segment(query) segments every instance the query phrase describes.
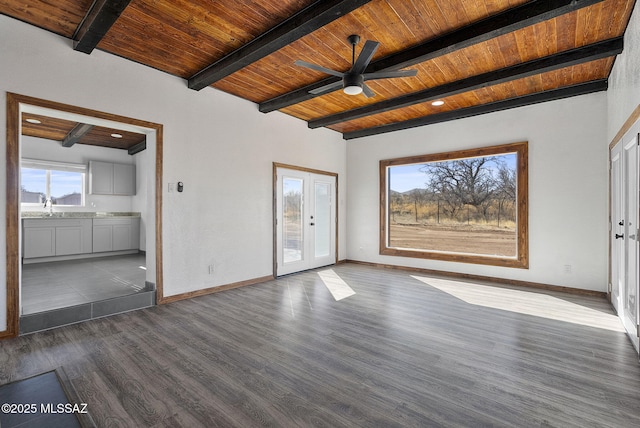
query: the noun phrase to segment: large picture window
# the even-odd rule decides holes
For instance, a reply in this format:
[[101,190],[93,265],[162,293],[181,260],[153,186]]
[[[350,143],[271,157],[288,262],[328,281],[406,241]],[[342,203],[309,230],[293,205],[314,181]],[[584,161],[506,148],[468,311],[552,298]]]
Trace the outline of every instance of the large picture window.
[[84,189],[86,165],[81,165],[24,159],[21,164],[21,204],[26,205],[42,205],[49,200],[52,205],[79,206],[84,206]]
[[386,255],[412,257],[523,268],[528,268],[528,244],[527,217],[528,197],[527,142],[475,149],[386,160],[380,162],[381,220],[380,253]]

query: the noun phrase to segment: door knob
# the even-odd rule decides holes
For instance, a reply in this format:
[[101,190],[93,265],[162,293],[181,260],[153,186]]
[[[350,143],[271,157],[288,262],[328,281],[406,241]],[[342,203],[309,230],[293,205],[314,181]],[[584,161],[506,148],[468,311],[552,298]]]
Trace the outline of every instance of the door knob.
[[624,239],[624,234],[615,234],[615,239],[620,239],[620,238]]
[[624,226],[624,220],[622,220],[618,223],[620,226]]
[[311,222],[310,225],[313,226],[316,224],[313,222]]

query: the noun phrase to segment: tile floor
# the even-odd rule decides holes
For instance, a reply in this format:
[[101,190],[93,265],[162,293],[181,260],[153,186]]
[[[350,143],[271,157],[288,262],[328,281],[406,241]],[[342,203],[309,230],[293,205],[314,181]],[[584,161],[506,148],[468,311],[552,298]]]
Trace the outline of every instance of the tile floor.
[[[70,403],[54,370],[46,373],[27,379],[0,386],[0,403],[8,403],[21,405],[28,411],[17,412],[0,412],[0,420],[2,428],[29,428],[33,427],[64,428],[78,427],[82,426],[74,414],[64,412],[64,405]],[[58,412],[58,405],[63,406],[62,412]]]
[[22,270],[22,314],[25,315],[128,295],[144,290],[146,274],[144,254],[128,255],[23,265]]

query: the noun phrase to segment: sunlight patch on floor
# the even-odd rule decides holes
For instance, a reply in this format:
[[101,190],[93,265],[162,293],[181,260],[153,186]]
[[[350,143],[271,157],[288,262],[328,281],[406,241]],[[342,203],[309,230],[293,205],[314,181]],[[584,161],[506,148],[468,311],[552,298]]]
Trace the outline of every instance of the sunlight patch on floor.
[[612,313],[606,313],[542,293],[473,284],[463,282],[411,275],[413,278],[453,296],[470,304],[480,306],[534,316],[592,327],[621,332],[625,331],[619,319]]
[[356,294],[354,290],[344,281],[331,269],[321,271],[317,273],[325,285],[331,293],[336,301],[338,301]]

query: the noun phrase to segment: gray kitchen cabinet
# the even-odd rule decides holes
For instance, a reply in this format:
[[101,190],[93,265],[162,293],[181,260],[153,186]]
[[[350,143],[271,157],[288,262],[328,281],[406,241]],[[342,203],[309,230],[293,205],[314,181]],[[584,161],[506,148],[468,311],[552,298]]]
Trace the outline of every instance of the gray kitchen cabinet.
[[136,194],[136,178],[135,165],[131,164],[120,164],[107,162],[93,161],[89,161],[89,193],[94,194],[131,196]]
[[23,232],[23,258],[31,258],[55,256],[55,227],[49,226],[32,224],[28,226],[26,220],[25,222]]
[[108,195],[113,194],[113,164],[106,162],[90,161],[89,166],[89,186],[91,194],[106,194]]
[[92,252],[92,223],[91,219],[48,219],[25,219],[23,233],[23,256],[26,258],[32,258],[83,254]]
[[113,250],[116,251],[123,250],[132,249],[132,228],[131,224],[124,225],[122,224],[113,225]]
[[135,250],[139,248],[140,218],[136,217],[116,217],[112,218],[93,219],[93,252],[119,251],[126,250]]
[[113,242],[112,238],[113,232],[113,225],[96,224],[94,219],[93,230],[93,253],[112,251],[113,249]]
[[56,256],[88,253],[92,253],[92,223],[91,219],[75,219],[73,220],[58,220],[63,223],[56,227],[56,241],[55,246],[56,250],[55,254]]
[[135,165],[129,164],[113,164],[113,195],[136,195],[136,178]]

